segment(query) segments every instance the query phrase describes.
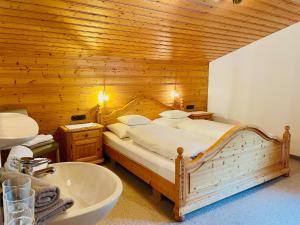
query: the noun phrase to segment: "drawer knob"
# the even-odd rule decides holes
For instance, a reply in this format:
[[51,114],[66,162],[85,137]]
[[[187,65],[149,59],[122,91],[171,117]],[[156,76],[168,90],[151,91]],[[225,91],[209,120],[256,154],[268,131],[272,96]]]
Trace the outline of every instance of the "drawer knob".
[[88,134],[85,134],[85,137],[88,137]]

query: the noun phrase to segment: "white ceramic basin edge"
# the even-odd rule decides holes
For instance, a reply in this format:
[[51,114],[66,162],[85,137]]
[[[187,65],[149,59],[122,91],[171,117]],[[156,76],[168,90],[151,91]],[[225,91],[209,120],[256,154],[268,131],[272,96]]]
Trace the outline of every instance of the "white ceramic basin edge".
[[38,133],[39,128],[37,122],[29,116],[17,113],[0,113],[0,149],[10,148],[10,147],[21,144],[29,140],[34,138]]
[[56,173],[48,175],[44,177],[45,180],[59,186],[63,195],[73,198],[75,202],[74,206],[61,215],[48,225],[94,225],[107,215],[112,209],[121,195],[123,188],[120,178],[107,168],[94,164],[79,162],[65,162],[61,163],[52,164],[56,169]]

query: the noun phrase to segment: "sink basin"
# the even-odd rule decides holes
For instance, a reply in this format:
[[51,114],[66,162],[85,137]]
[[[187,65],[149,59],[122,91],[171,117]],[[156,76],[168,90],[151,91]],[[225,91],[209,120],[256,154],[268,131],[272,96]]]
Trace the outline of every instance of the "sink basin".
[[49,225],[94,225],[109,213],[116,203],[123,189],[122,183],[118,176],[109,170],[101,166],[89,163],[73,162],[67,162],[63,163],[50,164],[56,168],[56,172],[53,174],[46,175],[43,179],[51,183],[59,186],[62,194],[72,198],[75,202],[72,208],[68,209],[67,212],[61,215],[51,222]]
[[38,129],[39,131],[38,125],[35,120],[34,120],[30,117],[29,116],[17,113],[0,113],[0,149],[4,149],[13,146],[21,144],[27,141],[33,139],[38,133]]

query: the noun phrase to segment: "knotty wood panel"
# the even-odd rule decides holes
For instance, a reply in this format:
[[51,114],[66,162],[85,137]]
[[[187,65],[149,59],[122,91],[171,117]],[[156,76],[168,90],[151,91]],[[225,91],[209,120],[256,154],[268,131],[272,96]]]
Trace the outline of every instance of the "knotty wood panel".
[[300,4],[292,0],[244,0],[240,5],[233,5],[231,0],[180,0],[176,1],[162,0],[91,0],[87,1],[79,0],[0,0],[0,48],[31,50],[71,52],[102,56],[111,56],[169,60],[200,60],[208,62],[299,21],[300,21]]
[[34,118],[39,121],[42,132],[54,131],[57,126],[70,122],[70,115],[83,113],[88,115],[88,121],[94,120],[94,108],[97,102],[97,94],[106,84],[110,99],[108,106],[109,111],[124,104],[142,94],[154,97],[166,104],[172,104],[170,93],[174,88],[176,82],[185,104],[195,104],[197,109],[205,111],[207,103],[208,62],[299,21],[300,17],[300,5],[290,0],[245,0],[239,5],[233,5],[230,0],[180,0],[176,1],[162,0],[88,0],[0,0],[0,109],[26,107]]
[[137,96],[144,95],[153,97],[166,104],[172,104],[173,100],[170,93],[176,86],[184,100],[184,104],[194,104],[200,110],[205,110],[207,106],[208,65],[198,61],[177,61],[155,60],[127,59],[114,57],[94,56],[82,54],[72,54],[68,53],[23,51],[14,50],[10,51],[2,50],[0,54],[0,110],[23,107],[27,108],[31,116],[39,122],[41,132],[52,132],[59,126],[70,122],[71,115],[78,114],[87,114],[87,121],[95,121],[95,107],[97,103],[97,93],[102,90],[105,83],[110,99],[107,106],[108,110],[119,108]]

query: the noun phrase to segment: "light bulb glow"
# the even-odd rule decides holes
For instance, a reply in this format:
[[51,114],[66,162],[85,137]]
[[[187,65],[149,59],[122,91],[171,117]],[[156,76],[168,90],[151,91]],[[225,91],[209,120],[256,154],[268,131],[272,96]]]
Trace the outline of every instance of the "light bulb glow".
[[175,90],[174,89],[171,93],[171,95],[174,99],[175,98],[179,97],[179,93]]
[[99,104],[103,104],[109,100],[109,96],[103,91],[101,91],[100,93],[99,91],[98,98],[98,102]]

